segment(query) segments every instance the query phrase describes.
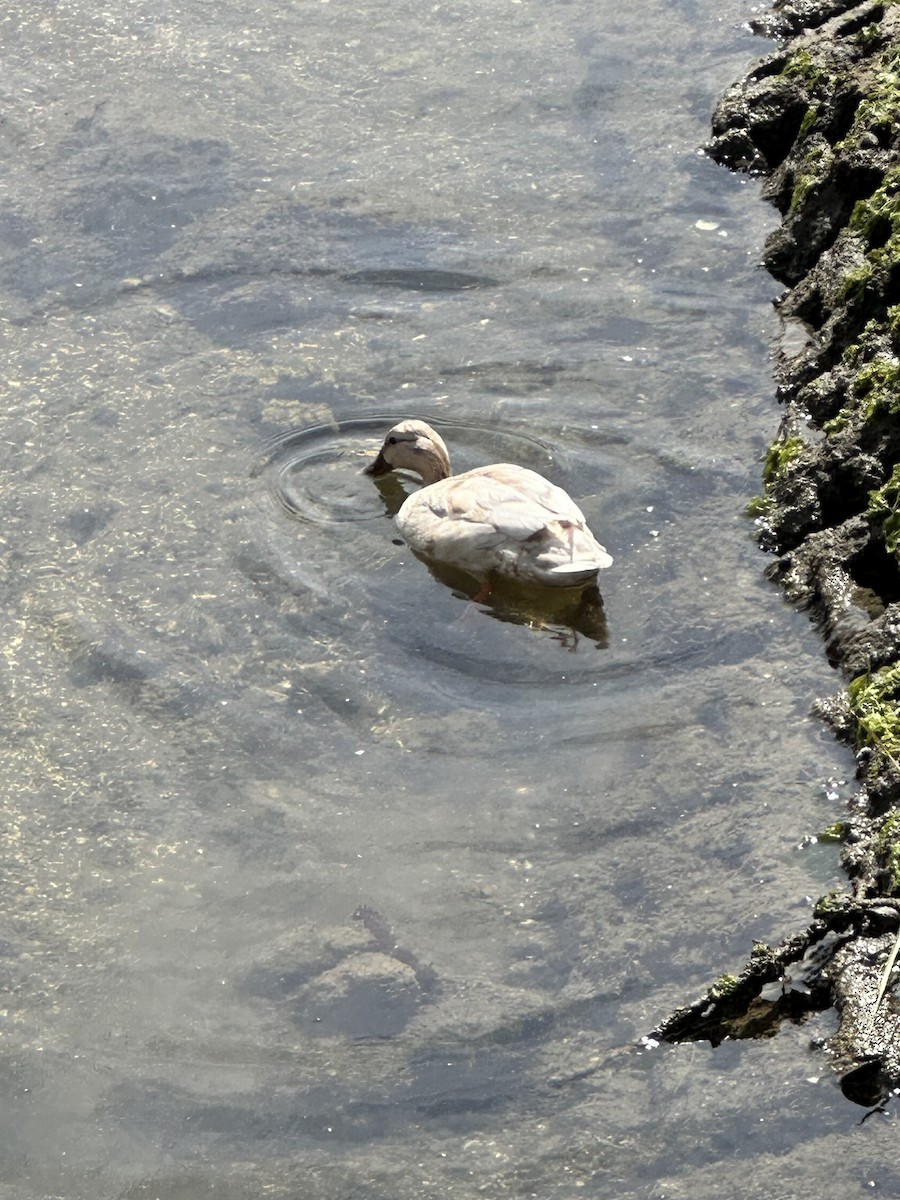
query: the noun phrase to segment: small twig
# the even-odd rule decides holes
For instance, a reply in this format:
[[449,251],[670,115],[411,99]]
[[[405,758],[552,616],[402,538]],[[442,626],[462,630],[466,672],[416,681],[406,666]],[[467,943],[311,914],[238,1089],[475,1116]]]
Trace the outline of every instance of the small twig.
[[880,980],[877,995],[869,1019],[866,1031],[867,1035],[871,1032],[892,971],[900,950],[900,929],[898,929],[894,944],[886,962]]

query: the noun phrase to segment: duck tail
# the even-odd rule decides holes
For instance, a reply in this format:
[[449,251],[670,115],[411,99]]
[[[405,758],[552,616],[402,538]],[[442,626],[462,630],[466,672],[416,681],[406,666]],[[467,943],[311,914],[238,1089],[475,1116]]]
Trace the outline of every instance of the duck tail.
[[610,567],[613,562],[612,556],[604,551],[579,559],[574,559],[564,563],[558,564],[550,568],[550,574],[561,579],[568,576],[574,578],[583,577],[593,572]]

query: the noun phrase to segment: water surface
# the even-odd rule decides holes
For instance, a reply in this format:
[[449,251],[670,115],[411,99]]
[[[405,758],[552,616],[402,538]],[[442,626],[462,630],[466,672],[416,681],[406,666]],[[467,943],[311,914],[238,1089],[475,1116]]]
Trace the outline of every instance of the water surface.
[[[742,1195],[892,1193],[885,1117],[860,1125],[811,1042],[833,1028],[832,1013],[761,1044],[640,1049],[640,1034],[745,956],[754,938],[776,940],[809,920],[810,898],[841,882],[835,851],[810,839],[838,814],[851,759],[808,714],[813,697],[835,687],[816,637],[767,582],[744,510],[778,419],[772,400],[773,284],[756,266],[771,217],[755,190],[700,155],[715,97],[757,54],[741,4],[471,3],[215,3],[21,6],[1,19],[7,67],[1,273],[7,382],[2,428],[4,929],[3,1189],[18,1200],[218,1197],[719,1196],[729,1175]],[[616,562],[602,577],[602,618],[492,609],[431,572],[394,539],[391,496],[359,473],[389,424],[411,414],[439,423],[460,469],[501,456],[537,468],[573,493]]]

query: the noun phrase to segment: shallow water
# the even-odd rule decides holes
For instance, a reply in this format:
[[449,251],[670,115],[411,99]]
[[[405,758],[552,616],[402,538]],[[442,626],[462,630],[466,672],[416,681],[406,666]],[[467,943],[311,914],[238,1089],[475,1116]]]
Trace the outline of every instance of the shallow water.
[[[887,1118],[848,1106],[811,1041],[833,1027],[832,1013],[763,1043],[642,1049],[637,1039],[670,1009],[743,961],[753,938],[776,940],[809,920],[810,898],[842,882],[835,850],[810,838],[839,815],[852,760],[808,714],[813,698],[836,687],[817,637],[769,584],[744,511],[778,418],[770,373],[775,285],[755,266],[772,217],[755,190],[699,155],[716,95],[763,49],[743,28],[744,6],[541,3],[214,5],[195,0],[169,12],[149,4],[21,6],[0,20],[8,66],[0,262],[8,384],[2,431],[4,809],[2,1194],[13,1197],[570,1196],[867,1195],[897,1191]],[[411,414],[440,425],[458,469],[503,457],[537,468],[572,492],[613,556],[599,612],[537,611],[532,600],[490,606],[433,574],[398,543],[388,514],[403,496],[359,474],[389,424]]]

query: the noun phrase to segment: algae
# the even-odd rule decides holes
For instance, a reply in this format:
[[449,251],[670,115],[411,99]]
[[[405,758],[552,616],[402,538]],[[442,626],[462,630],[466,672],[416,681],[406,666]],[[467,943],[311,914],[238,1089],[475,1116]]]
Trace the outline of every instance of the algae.
[[873,268],[871,263],[867,261],[859,266],[847,272],[842,283],[839,295],[841,301],[847,303],[855,303],[862,299],[871,281],[873,273]]
[[825,843],[842,843],[846,840],[850,830],[849,823],[844,821],[836,821],[820,832],[818,840]]
[[740,982],[738,977],[730,973],[723,973],[711,986],[708,993],[711,1000],[720,1000],[732,994],[738,989]]
[[[849,11],[844,0],[816,0],[815,4],[780,5],[757,26],[783,45],[722,98],[713,119],[712,158],[735,169],[768,174],[765,193],[784,217],[766,245],[765,264],[788,289],[777,301],[782,317],[801,321],[811,334],[804,351],[778,360],[779,397],[789,408],[779,437],[767,451],[763,468],[764,495],[751,503],[763,547],[777,555],[767,574],[812,614],[826,638],[830,662],[845,675],[845,692],[822,710],[837,735],[855,742],[860,790],[847,817],[826,828],[821,839],[840,841],[849,886],[818,898],[809,929],[787,937],[775,951],[753,951],[740,976],[722,975],[700,1002],[678,1012],[668,1026],[675,1038],[761,1035],[753,1021],[752,979],[785,980],[807,953],[824,963],[815,996],[791,989],[792,1019],[829,1003],[836,1007],[840,1028],[828,1039],[834,1065],[843,1072],[847,1098],[870,1105],[900,1083],[900,1009],[884,1004],[872,1020],[872,995],[885,989],[876,982],[885,940],[897,936],[900,893],[900,220],[900,0]],[[826,436],[801,438],[795,431],[803,421]],[[867,1089],[855,1083],[861,1064],[876,1083]]]
[[835,889],[818,898],[813,909],[813,917],[820,920],[828,920],[841,915],[847,914],[852,903],[846,892]]
[[852,382],[852,394],[856,399],[865,401],[863,409],[866,420],[870,420],[880,411],[893,415],[900,412],[900,361],[896,356],[875,358],[859,370]]
[[764,460],[762,475],[765,491],[764,495],[753,497],[747,504],[745,513],[751,519],[765,516],[774,507],[773,489],[789,465],[799,457],[805,447],[804,439],[798,435],[791,435],[786,437],[779,437],[770,445]]
[[827,83],[829,76],[827,67],[814,59],[812,55],[808,49],[803,48],[797,51],[789,57],[781,73],[786,78],[796,78],[802,81],[807,88],[813,90]]
[[[858,236],[866,250],[866,259],[874,266],[885,267],[895,263],[900,255],[900,164],[887,172],[880,186],[868,196],[857,200],[850,214],[848,225],[850,231]],[[900,122],[900,106],[892,119]]]
[[[868,747],[885,757],[896,766],[896,759],[900,749],[900,663],[894,663],[856,677],[847,685],[851,714],[855,723],[857,748]],[[869,767],[870,771],[875,763],[874,758]]]
[[816,129],[819,119],[820,109],[818,105],[811,105],[807,110],[802,120],[798,134],[798,141],[805,139]]
[[[809,138],[810,143],[804,155],[801,165],[795,173],[789,208],[794,212],[799,209],[810,192],[824,181],[833,162],[833,154],[830,147],[822,138]],[[801,127],[801,133],[806,123],[817,110],[809,109]]]
[[900,547],[900,464],[895,464],[890,477],[882,487],[870,493],[867,514],[881,530],[886,549],[896,556]]
[[875,851],[882,875],[882,885],[888,895],[900,895],[900,813],[894,811],[884,820],[876,836]]
[[788,465],[799,457],[805,447],[804,439],[798,435],[792,435],[775,440],[769,448],[764,463],[762,475],[764,485],[768,490],[783,473]]

